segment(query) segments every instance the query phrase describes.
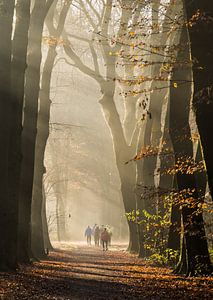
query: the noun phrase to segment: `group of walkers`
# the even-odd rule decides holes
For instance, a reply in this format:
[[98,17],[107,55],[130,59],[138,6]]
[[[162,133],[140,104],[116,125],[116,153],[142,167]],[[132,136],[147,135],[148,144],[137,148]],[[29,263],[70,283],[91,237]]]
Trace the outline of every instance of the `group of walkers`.
[[97,224],[95,224],[92,229],[89,225],[86,229],[85,232],[85,236],[87,239],[87,244],[90,245],[91,245],[92,241],[92,235],[94,238],[94,242],[95,246],[100,246],[100,244],[102,245],[103,249],[103,251],[107,251],[108,250],[108,246],[112,245],[111,244],[112,231],[111,231],[109,226],[104,226],[103,224],[100,228]]

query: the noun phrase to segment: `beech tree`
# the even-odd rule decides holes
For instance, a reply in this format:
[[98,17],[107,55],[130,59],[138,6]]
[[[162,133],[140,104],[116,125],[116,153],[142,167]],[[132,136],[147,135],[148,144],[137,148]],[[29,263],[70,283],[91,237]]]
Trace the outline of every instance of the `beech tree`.
[[[123,126],[115,103],[116,80],[116,56],[112,53],[117,53],[121,48],[120,43],[116,43],[116,38],[112,45],[109,37],[110,27],[110,19],[112,15],[113,8],[113,1],[107,0],[106,3],[102,3],[99,7],[92,7],[90,2],[79,1],[80,5],[90,25],[89,25],[94,32],[93,36],[91,40],[85,39],[72,34],[63,33],[63,37],[65,41],[64,48],[65,52],[71,59],[76,67],[80,69],[82,72],[91,77],[99,84],[102,96],[99,102],[103,111],[103,114],[111,132],[117,165],[121,180],[121,187],[124,203],[125,211],[128,212],[136,208],[134,189],[136,181],[136,167],[132,164],[125,165],[125,163],[129,158],[134,156],[136,147],[137,137],[137,130],[133,129],[131,142],[126,140]],[[70,38],[76,38],[87,43],[91,51],[91,55],[95,69],[93,69],[84,64],[72,47],[72,42]],[[130,2],[125,1],[122,5],[123,6],[122,13],[120,20],[120,24],[117,30],[117,38],[121,37],[126,32],[128,23],[132,16],[132,9],[138,5],[138,1]],[[129,222],[130,236],[130,250],[136,250],[138,247],[138,242],[135,223]],[[100,69],[98,62],[98,54],[93,43],[100,41],[100,46],[99,50],[105,62],[106,68],[106,75],[102,75]],[[96,21],[93,19],[87,10],[87,6],[96,17]]]
[[[195,275],[199,272],[203,274],[211,269],[211,265],[208,251],[208,247],[206,238],[202,213],[199,209],[199,203],[203,200],[200,200],[195,177],[194,172],[184,172],[178,169],[176,174],[178,190],[180,194],[184,192],[183,198],[183,203],[179,203],[182,216],[183,227],[182,237],[180,261],[177,267],[177,272],[193,275]],[[174,67],[171,79],[174,82],[185,81],[185,84],[176,88],[171,86],[170,95],[170,135],[172,140],[175,158],[175,163],[178,164],[178,160],[184,160],[187,165],[187,159],[193,160],[193,146],[191,138],[191,132],[189,124],[189,117],[191,93],[191,70],[188,63],[183,64],[183,62],[188,62],[190,57],[189,44],[186,26],[183,26],[180,39],[179,48],[177,56],[176,67]],[[180,144],[180,138],[182,142]]]
[[[28,35],[30,19],[30,9],[31,1],[17,1],[15,10],[16,18],[14,34],[12,46],[12,83],[11,90],[13,102],[13,121],[11,127],[11,141],[10,145],[11,157],[11,174],[10,187],[13,192],[14,204],[18,202],[18,209],[20,209],[20,201],[19,197],[20,185],[21,168],[22,156],[21,141],[22,133],[23,109],[24,93],[25,73],[27,65],[26,62],[27,57]],[[18,221],[18,260],[22,262],[22,255],[23,253],[21,245],[22,243],[22,221],[24,217],[20,217]]]
[[[178,43],[176,38],[174,45],[170,43],[170,48],[174,47],[171,53],[170,61],[166,62],[168,66],[173,68],[172,77],[165,77],[166,82],[169,78],[170,94],[169,115],[170,121],[169,128],[172,141],[176,167],[180,166],[179,173],[177,173],[177,193],[180,199],[184,197],[183,203],[178,202],[181,207],[183,223],[182,230],[183,228],[182,243],[180,261],[176,271],[194,275],[200,273],[207,273],[211,272],[211,266],[202,215],[202,211],[198,208],[202,205],[203,199],[199,197],[199,193],[197,189],[199,182],[196,182],[196,177],[192,171],[186,170],[186,166],[182,168],[179,160],[182,154],[183,165],[193,161],[193,151],[191,137],[191,131],[189,125],[189,113],[190,105],[189,105],[191,86],[190,67],[187,68],[190,64],[189,48],[186,48],[187,42],[187,33],[183,19],[183,10],[180,11],[182,18],[175,17],[180,25],[184,28],[182,34],[181,43]],[[146,157],[150,156],[154,166],[149,165],[147,168],[152,182],[155,175],[153,171],[156,167],[156,158],[158,154],[158,150],[155,151],[153,145],[156,141],[154,140],[148,142],[147,150],[145,146],[133,160],[139,160],[143,158],[145,164]],[[176,222],[176,228],[179,224],[179,232],[180,230],[180,217],[179,208],[173,206],[172,213],[172,222]],[[156,124],[160,124],[157,114],[161,114],[162,110],[157,103],[158,96],[153,103],[155,108],[153,114],[156,114],[153,121]],[[169,234],[169,244],[176,248],[179,248],[178,244],[179,236],[175,233],[175,238]],[[139,211],[129,217],[140,224],[144,224],[144,213],[140,218]],[[142,191],[142,198],[146,198],[150,203],[150,198],[155,197],[155,194],[146,196],[146,191]],[[175,54],[174,49],[179,49],[177,61],[174,61]],[[150,179],[144,187],[148,192],[148,184]],[[176,25],[173,31],[179,30]],[[187,204],[190,198],[193,203]],[[149,136],[143,131],[144,137]],[[156,131],[151,134],[156,137]],[[152,113],[153,106],[151,106],[150,113]],[[150,105],[153,105],[150,96]],[[175,8],[179,2],[176,0]],[[138,207],[142,210],[144,205]],[[195,169],[199,172],[198,165]],[[185,51],[180,49],[184,46]],[[155,186],[154,181],[151,186]],[[171,237],[176,240],[171,241]],[[176,99],[180,99],[178,103]],[[145,242],[143,238],[142,244]],[[171,4],[174,8],[174,3]],[[143,176],[143,171],[140,176]],[[155,111],[159,109],[158,113]],[[182,142],[180,145],[180,138]],[[202,160],[198,163],[201,164]],[[160,88],[166,89],[160,86]]]
[[[181,5],[176,5],[175,10],[172,3],[169,3],[164,12],[160,12],[161,5],[160,1],[151,2],[152,21],[150,25],[152,30],[150,34],[145,35],[145,46],[148,53],[143,59],[141,63],[145,61],[141,79],[139,78],[139,83],[141,80],[142,86],[140,90],[136,85],[136,92],[142,91],[139,104],[142,111],[142,120],[141,133],[138,139],[138,153],[142,152],[145,157],[141,160],[136,157],[137,163],[137,183],[141,192],[137,200],[137,209],[141,210],[145,209],[151,213],[158,213],[159,209],[159,202],[157,190],[160,185],[160,179],[156,180],[159,175],[157,170],[159,166],[157,167],[160,152],[163,152],[165,140],[165,119],[162,115],[166,115],[164,112],[168,98],[168,86],[166,86],[168,74],[163,71],[165,67],[171,60],[173,53],[169,49],[175,44],[177,32],[175,18],[179,16],[181,12]],[[138,238],[142,241],[140,244],[140,256],[144,256],[143,241],[143,232],[139,227],[140,237]],[[165,183],[162,183],[165,189]],[[168,156],[164,161],[168,160]]]
[[43,238],[42,211],[46,204],[42,202],[44,198],[43,191],[43,177],[46,171],[44,164],[44,158],[46,145],[49,134],[50,104],[51,106],[50,93],[50,89],[51,77],[52,71],[57,53],[56,48],[63,29],[66,18],[71,2],[72,1],[66,1],[62,6],[60,14],[58,23],[56,29],[53,23],[54,18],[54,12],[59,1],[54,1],[54,2],[49,11],[46,18],[46,22],[50,36],[48,40],[47,40],[49,47],[47,55],[42,72],[41,85],[41,89],[39,94],[39,98],[40,102],[38,115],[37,126],[38,131],[36,138],[35,165],[34,174],[33,197],[32,222],[34,225],[34,232],[37,233],[33,235],[33,248],[37,248],[36,252],[42,253],[43,243],[41,244]]
[[213,88],[213,72],[212,68],[213,52],[213,47],[205,41],[210,40],[213,35],[212,22],[213,12],[213,8],[210,2],[206,0],[201,2],[196,0],[192,2],[185,1],[185,7],[187,15],[187,21],[191,46],[191,50],[193,67],[193,85],[194,89],[193,96],[193,107],[195,112],[198,129],[200,136],[207,171],[209,187],[212,195],[213,191],[213,163],[211,157],[213,146],[211,136],[212,128],[211,116],[213,109],[213,96],[212,92]]
[[0,222],[1,228],[0,251],[0,269],[9,269],[7,268],[15,269],[17,266],[16,248],[17,238],[16,234],[17,224],[17,202],[14,203],[10,193],[9,180],[9,158],[10,135],[11,111],[11,64],[12,42],[11,44],[13,17],[15,1],[2,0],[0,3],[0,32],[1,38],[4,42],[1,44],[0,51],[0,122],[1,128],[0,132],[1,146],[0,150],[1,154],[0,161],[1,176],[0,187],[1,194],[0,199],[0,215],[1,213]]
[[[8,200],[4,202],[0,201],[1,205],[4,205],[1,210],[5,218],[9,218],[3,236],[6,235],[2,240],[3,243],[1,248],[4,265],[3,267],[16,268],[18,261],[22,261],[29,262],[31,256],[30,245],[31,228],[30,224],[34,158],[35,142],[33,143],[36,132],[36,126],[33,130],[32,112],[35,111],[34,120],[35,125],[37,121],[37,109],[40,73],[38,68],[41,55],[41,46],[39,52],[39,38],[41,42],[44,19],[52,1],[34,1],[32,12],[30,15],[31,1],[2,1],[0,6],[2,14],[1,19],[2,37],[5,37],[4,47],[1,47],[1,63],[3,91],[1,95],[7,95],[7,101],[3,101],[5,108],[1,121],[3,120],[6,127],[2,139],[5,138],[4,144],[7,149],[7,157],[2,157],[4,161],[3,165],[7,170],[4,177],[3,184],[8,192],[2,192]],[[35,135],[31,135],[32,141],[27,134],[32,129]],[[25,94],[25,109],[23,114],[23,104]],[[25,75],[26,66],[26,60],[28,64],[27,73]],[[37,74],[37,87],[35,80],[34,74]],[[28,42],[28,30],[29,32],[29,45]],[[33,101],[29,105],[29,99]],[[13,18],[14,20],[14,32],[13,29]],[[4,222],[4,217],[0,219]],[[7,52],[4,53],[7,46]],[[27,194],[28,198],[23,196]],[[33,88],[31,83],[34,82]]]
[[[20,187],[20,218],[22,218],[22,244],[21,242],[23,256],[23,260],[28,261],[32,255],[31,250],[31,228],[32,230],[32,234],[37,234],[33,229],[34,224],[31,221],[31,212],[32,198],[33,182],[35,155],[35,148],[37,128],[38,102],[40,78],[41,50],[42,35],[45,18],[49,9],[53,2],[53,0],[36,0],[31,13],[29,33],[26,78],[25,83],[25,94],[24,99],[25,103],[24,110],[24,118],[22,136],[22,150],[23,156],[21,172]],[[35,256],[41,257],[45,255],[44,246],[41,251],[37,250],[35,246],[33,250]]]

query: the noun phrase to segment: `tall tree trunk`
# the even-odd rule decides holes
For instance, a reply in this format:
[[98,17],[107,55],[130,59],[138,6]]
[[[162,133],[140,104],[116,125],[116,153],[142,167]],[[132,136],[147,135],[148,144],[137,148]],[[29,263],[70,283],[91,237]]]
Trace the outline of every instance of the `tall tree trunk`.
[[[178,268],[178,272],[193,275],[200,273],[208,273],[210,269],[210,261],[207,244],[202,213],[199,209],[198,190],[197,192],[195,176],[194,174],[183,173],[178,169],[177,176],[177,183],[179,191],[181,191],[189,189],[189,193],[184,192],[183,199],[186,199],[181,204],[182,221],[183,233],[182,240],[182,247],[184,244],[186,253],[185,255],[183,247],[181,249],[181,256]],[[177,67],[174,67],[171,80],[170,99],[170,130],[175,156],[175,163],[179,158],[182,162],[193,157],[193,147],[191,139],[191,133],[189,123],[189,117],[191,93],[191,71],[189,66],[181,67],[178,66],[178,62],[185,61],[189,61],[189,46],[184,46],[179,48],[177,59]],[[189,45],[187,31],[185,27],[182,30],[180,41],[180,45]],[[179,82],[180,80],[185,82],[185,85],[174,87],[173,83]],[[191,198],[191,202],[187,204],[188,198]],[[186,264],[182,262],[186,258]],[[181,264],[182,268],[179,267]],[[192,193],[190,197],[190,192]]]
[[[33,176],[34,172],[35,147],[37,128],[38,102],[39,91],[40,75],[41,53],[42,31],[43,31],[44,19],[52,1],[37,0],[34,5],[31,15],[29,34],[29,41],[27,63],[28,65],[26,73],[25,92],[24,124],[23,128],[22,139],[23,158],[21,176],[20,198],[21,204],[20,216],[25,216],[23,227],[25,227],[24,237],[27,242],[23,245],[26,254],[30,255],[30,249],[28,248],[31,243],[31,225],[32,227],[32,235],[34,234],[33,225],[31,222],[31,204],[32,206],[32,211],[36,214],[35,210],[37,209],[36,205],[32,201]],[[35,246],[37,249],[32,249],[34,255],[39,257],[45,255],[44,251],[44,247],[38,251],[37,246],[32,242],[31,246]],[[40,244],[44,244],[42,240]],[[29,260],[28,256],[25,260]],[[39,205],[40,210],[41,212],[41,207]]]
[[57,210],[57,228],[58,240],[61,241],[65,241],[67,240],[66,227],[65,220],[66,216],[66,212],[65,205],[63,197],[60,197],[62,196],[58,194],[57,199],[57,206],[56,204]]
[[175,179],[176,178],[172,175],[167,173],[166,171],[174,165],[174,156],[172,144],[171,139],[169,133],[169,117],[170,119],[169,112],[170,108],[169,107],[169,100],[168,100],[166,105],[165,114],[166,114],[165,119],[165,123],[164,125],[162,138],[161,142],[160,155],[159,159],[160,159],[159,177],[159,194],[158,211],[161,216],[165,215],[166,210],[165,209],[165,205],[163,195],[167,195],[172,189],[174,185]]
[[[68,11],[71,1],[66,1],[61,12],[56,30],[53,24],[54,20],[54,13],[57,2],[56,0],[54,4],[51,8],[47,16],[47,24],[49,31],[50,39],[55,38],[55,43],[50,43],[48,51],[46,60],[44,66],[42,75],[40,95],[40,102],[37,125],[36,149],[35,156],[34,182],[33,191],[33,202],[35,206],[35,211],[36,215],[32,214],[32,218],[34,226],[34,230],[35,234],[33,239],[33,243],[38,246],[42,241],[41,237],[43,233],[42,224],[42,219],[41,210],[43,206],[42,202],[43,200],[42,192],[43,180],[43,176],[46,170],[44,164],[44,158],[46,145],[49,134],[50,106],[51,106],[50,93],[51,76],[56,56],[57,56],[56,48],[58,43],[58,40],[62,32]],[[40,244],[40,248],[42,248],[44,244]]]
[[181,214],[179,206],[175,205],[172,205],[171,214],[171,224],[169,228],[168,243],[168,245],[167,243],[169,249],[178,250],[179,252],[180,248],[180,240],[181,222]]
[[[155,155],[148,156],[143,159],[142,170],[142,185],[150,190],[150,197],[144,197],[144,205],[145,209],[152,213],[156,213],[157,211],[158,196],[156,192],[156,188],[159,184],[156,179],[158,175],[156,173],[158,155],[160,151],[160,141],[162,141],[163,135],[162,129],[165,123],[165,117],[162,121],[162,115],[166,116],[163,111],[164,104],[167,100],[168,94],[168,89],[164,87],[166,80],[168,74],[163,74],[161,70],[163,65],[170,59],[161,47],[167,45],[175,44],[176,34],[174,27],[177,25],[170,20],[175,18],[175,16],[182,14],[182,5],[177,4],[176,9],[171,3],[168,7],[164,17],[164,21],[162,25],[162,32],[159,32],[158,27],[162,21],[159,17],[158,12],[159,14],[160,1],[154,1],[152,4],[152,21],[153,25],[159,25],[153,27],[153,34],[150,43],[158,49],[160,50],[151,53],[149,60],[152,64],[149,75],[152,79],[150,89],[151,90],[149,102],[149,115],[147,115],[145,122],[143,139],[142,144],[143,147],[148,147],[150,146],[154,148],[156,153]],[[171,30],[172,34],[168,35],[168,30]],[[159,79],[164,78],[165,80]],[[155,194],[155,196],[151,195]]]
[[10,96],[11,88],[11,42],[12,28],[15,0],[0,0],[0,34],[2,42],[0,49],[0,139],[1,143],[0,152],[0,168],[1,172],[0,189],[0,226],[1,230],[0,247],[0,269],[15,269],[17,266],[17,258],[16,254],[17,250],[17,215],[18,217],[17,202],[13,203],[12,195],[9,191],[10,177],[9,153],[10,135],[10,127],[13,121],[11,106],[11,94]]
[[[168,195],[173,189],[177,191],[177,185],[176,178],[173,174],[168,174],[167,171],[174,166],[174,156],[172,142],[169,133],[170,109],[170,101],[168,101],[166,115],[163,137],[162,155],[160,158],[160,176],[159,187],[160,195]],[[171,210],[171,215],[170,220],[171,224],[169,228],[168,237],[168,242],[167,247],[174,250],[180,250],[180,241],[181,219],[181,215],[179,207],[173,204]],[[159,210],[160,215],[162,216],[167,212],[164,208],[165,202],[164,198],[160,197]],[[169,151],[164,153],[164,149],[169,149]]]
[[[111,83],[103,82],[101,90],[104,91],[103,96],[99,102],[101,105],[104,116],[111,133],[116,161],[116,163],[120,177],[121,183],[121,190],[123,198],[124,204],[125,212],[128,213],[136,209],[135,187],[136,185],[136,167],[134,163],[125,164],[135,153],[135,148],[127,145],[125,139],[119,116],[114,102],[115,83]],[[137,228],[136,224],[132,224],[128,221],[130,237],[129,251],[138,252],[138,247]],[[116,67],[114,61],[108,61],[108,66],[107,70],[108,72],[107,77],[111,77],[109,76],[116,73],[112,69]]]
[[[192,1],[185,1],[185,5],[187,16],[187,21],[193,25],[188,27],[191,46],[191,52],[193,64],[193,83],[194,87],[193,98],[193,105],[196,117],[196,121],[200,137],[207,170],[208,182],[211,195],[213,195],[213,161],[212,157],[213,149],[213,142],[212,138],[213,126],[212,118],[213,112],[213,48],[212,43],[206,42],[213,39],[213,9],[212,2],[207,0],[201,1],[196,0]],[[193,16],[198,14],[197,19],[193,20]]]
[[[152,92],[149,97],[147,95],[143,95],[143,101],[146,105],[147,115],[146,113],[144,123],[141,130],[141,134],[138,140],[138,151],[140,152],[142,148],[151,147],[154,149],[155,154],[150,156],[145,156],[142,160],[137,162],[137,183],[140,188],[141,186],[141,192],[137,200],[137,207],[140,211],[144,209],[153,214],[158,213],[159,201],[157,190],[159,184],[156,179],[160,175],[156,173],[158,159],[158,155],[160,151],[160,143],[163,137],[162,124],[162,118],[165,99],[167,98],[168,90],[167,88],[162,89],[163,82],[158,80],[161,76],[161,68],[168,59],[161,47],[162,45],[171,44],[175,36],[173,32],[169,37],[167,34],[168,28],[175,26],[171,21],[171,16],[179,15],[179,4],[175,10],[172,4],[167,9],[164,20],[162,32],[158,32],[158,26],[153,26],[153,30],[152,35],[148,43],[160,49],[155,53],[154,51],[148,56],[147,61],[153,64],[148,69],[147,77],[152,79],[151,84],[149,88]],[[161,22],[158,15],[160,5],[160,1],[152,2],[152,21],[153,25],[157,25]],[[143,242],[140,242],[141,247],[140,254],[141,257],[145,255]],[[140,240],[144,240],[142,226],[140,226]]]
[[[196,184],[198,190],[198,194],[201,201],[204,201],[206,192],[207,186],[208,181],[206,171],[204,170],[200,172],[198,172],[195,174]],[[195,155],[195,160],[197,164],[204,161],[203,153],[202,150],[201,141],[199,140],[198,139],[197,144],[198,142],[197,147]]]
[[[119,51],[120,46],[117,46],[116,49],[112,48],[107,44],[104,41],[102,45],[106,67],[106,80],[100,81],[101,90],[103,93],[103,97],[99,100],[105,119],[110,131],[112,138],[117,168],[118,170],[121,182],[121,190],[124,204],[125,212],[128,213],[136,209],[136,197],[135,193],[136,181],[136,165],[132,163],[128,164],[125,164],[129,159],[135,155],[136,149],[136,138],[138,134],[138,130],[136,130],[132,133],[131,142],[125,138],[125,132],[128,139],[130,136],[129,132],[123,128],[120,119],[115,103],[114,96],[115,98],[115,81],[108,80],[111,79],[116,78],[115,62],[115,57],[109,57],[109,51]],[[128,250],[132,252],[138,252],[139,248],[138,239],[137,225],[128,221],[130,237]],[[109,26],[109,21],[112,10],[112,0],[107,0],[102,24],[102,33],[105,38],[108,34]],[[127,29],[128,22],[131,18],[131,10],[123,8],[120,22],[125,25],[120,26],[118,36],[122,36]],[[126,119],[130,117],[128,112],[126,110]],[[132,4],[128,1],[127,6]],[[135,110],[132,111],[135,115]]]
[[[11,154],[10,153],[11,161],[11,181],[10,188],[13,193],[12,198],[13,196],[14,206],[19,200],[19,189],[21,170],[21,164],[22,154],[21,145],[22,123],[23,104],[24,94],[24,87],[26,64],[27,53],[28,39],[28,34],[30,19],[30,8],[31,0],[25,1],[18,0],[16,4],[16,20],[12,48],[12,106],[13,114],[14,118],[12,123],[10,144]],[[25,241],[22,235],[25,229],[23,226],[23,220],[26,216],[19,216],[18,225],[18,259],[20,262],[24,261],[25,254],[22,246]],[[19,202],[19,210],[21,210],[20,206],[22,202]]]
[[43,230],[44,242],[44,246],[47,253],[50,251],[48,250],[53,250],[53,247],[50,240],[48,226],[47,222],[46,207],[46,197],[44,187],[44,185],[42,189],[43,199],[42,203],[43,205],[42,210],[41,214],[42,212],[42,218]]

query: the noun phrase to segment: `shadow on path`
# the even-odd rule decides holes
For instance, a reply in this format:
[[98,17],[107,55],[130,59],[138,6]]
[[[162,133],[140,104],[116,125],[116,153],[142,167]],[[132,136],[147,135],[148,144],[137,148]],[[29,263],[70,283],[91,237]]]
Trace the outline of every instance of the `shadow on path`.
[[0,289],[0,299],[11,300],[19,299],[23,300],[40,299],[62,300],[75,299],[90,299],[94,300],[99,299],[111,300],[118,299],[144,299],[148,300],[169,299],[203,299],[213,299],[210,289],[212,286],[213,278],[188,278],[172,275],[170,270],[166,268],[157,268],[122,250],[103,252],[95,247],[75,246],[71,244],[69,249],[64,250],[58,249],[53,252],[51,252],[47,260],[38,262],[31,266],[22,266],[18,273],[2,273],[0,276],[1,280]]

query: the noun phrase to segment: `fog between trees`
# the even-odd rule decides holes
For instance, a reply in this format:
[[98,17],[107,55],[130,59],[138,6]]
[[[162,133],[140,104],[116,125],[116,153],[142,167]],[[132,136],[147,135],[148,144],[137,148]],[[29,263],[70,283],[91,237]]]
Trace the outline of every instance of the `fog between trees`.
[[2,173],[0,207],[2,228],[7,228],[2,233],[0,267],[4,269],[16,268],[18,262],[28,262],[33,258],[43,258],[51,247],[51,241],[67,241],[82,240],[86,226],[95,224],[112,226],[114,240],[129,242],[128,250],[137,253],[142,257],[160,260],[172,264],[176,272],[189,275],[211,274],[210,252],[212,247],[211,195],[212,189],[211,129],[212,95],[212,49],[206,42],[212,35],[212,9],[207,0],[190,3],[181,0],[127,1],[63,0],[8,1],[0,0],[1,33],[5,41],[0,48],[1,104],[1,165]]

